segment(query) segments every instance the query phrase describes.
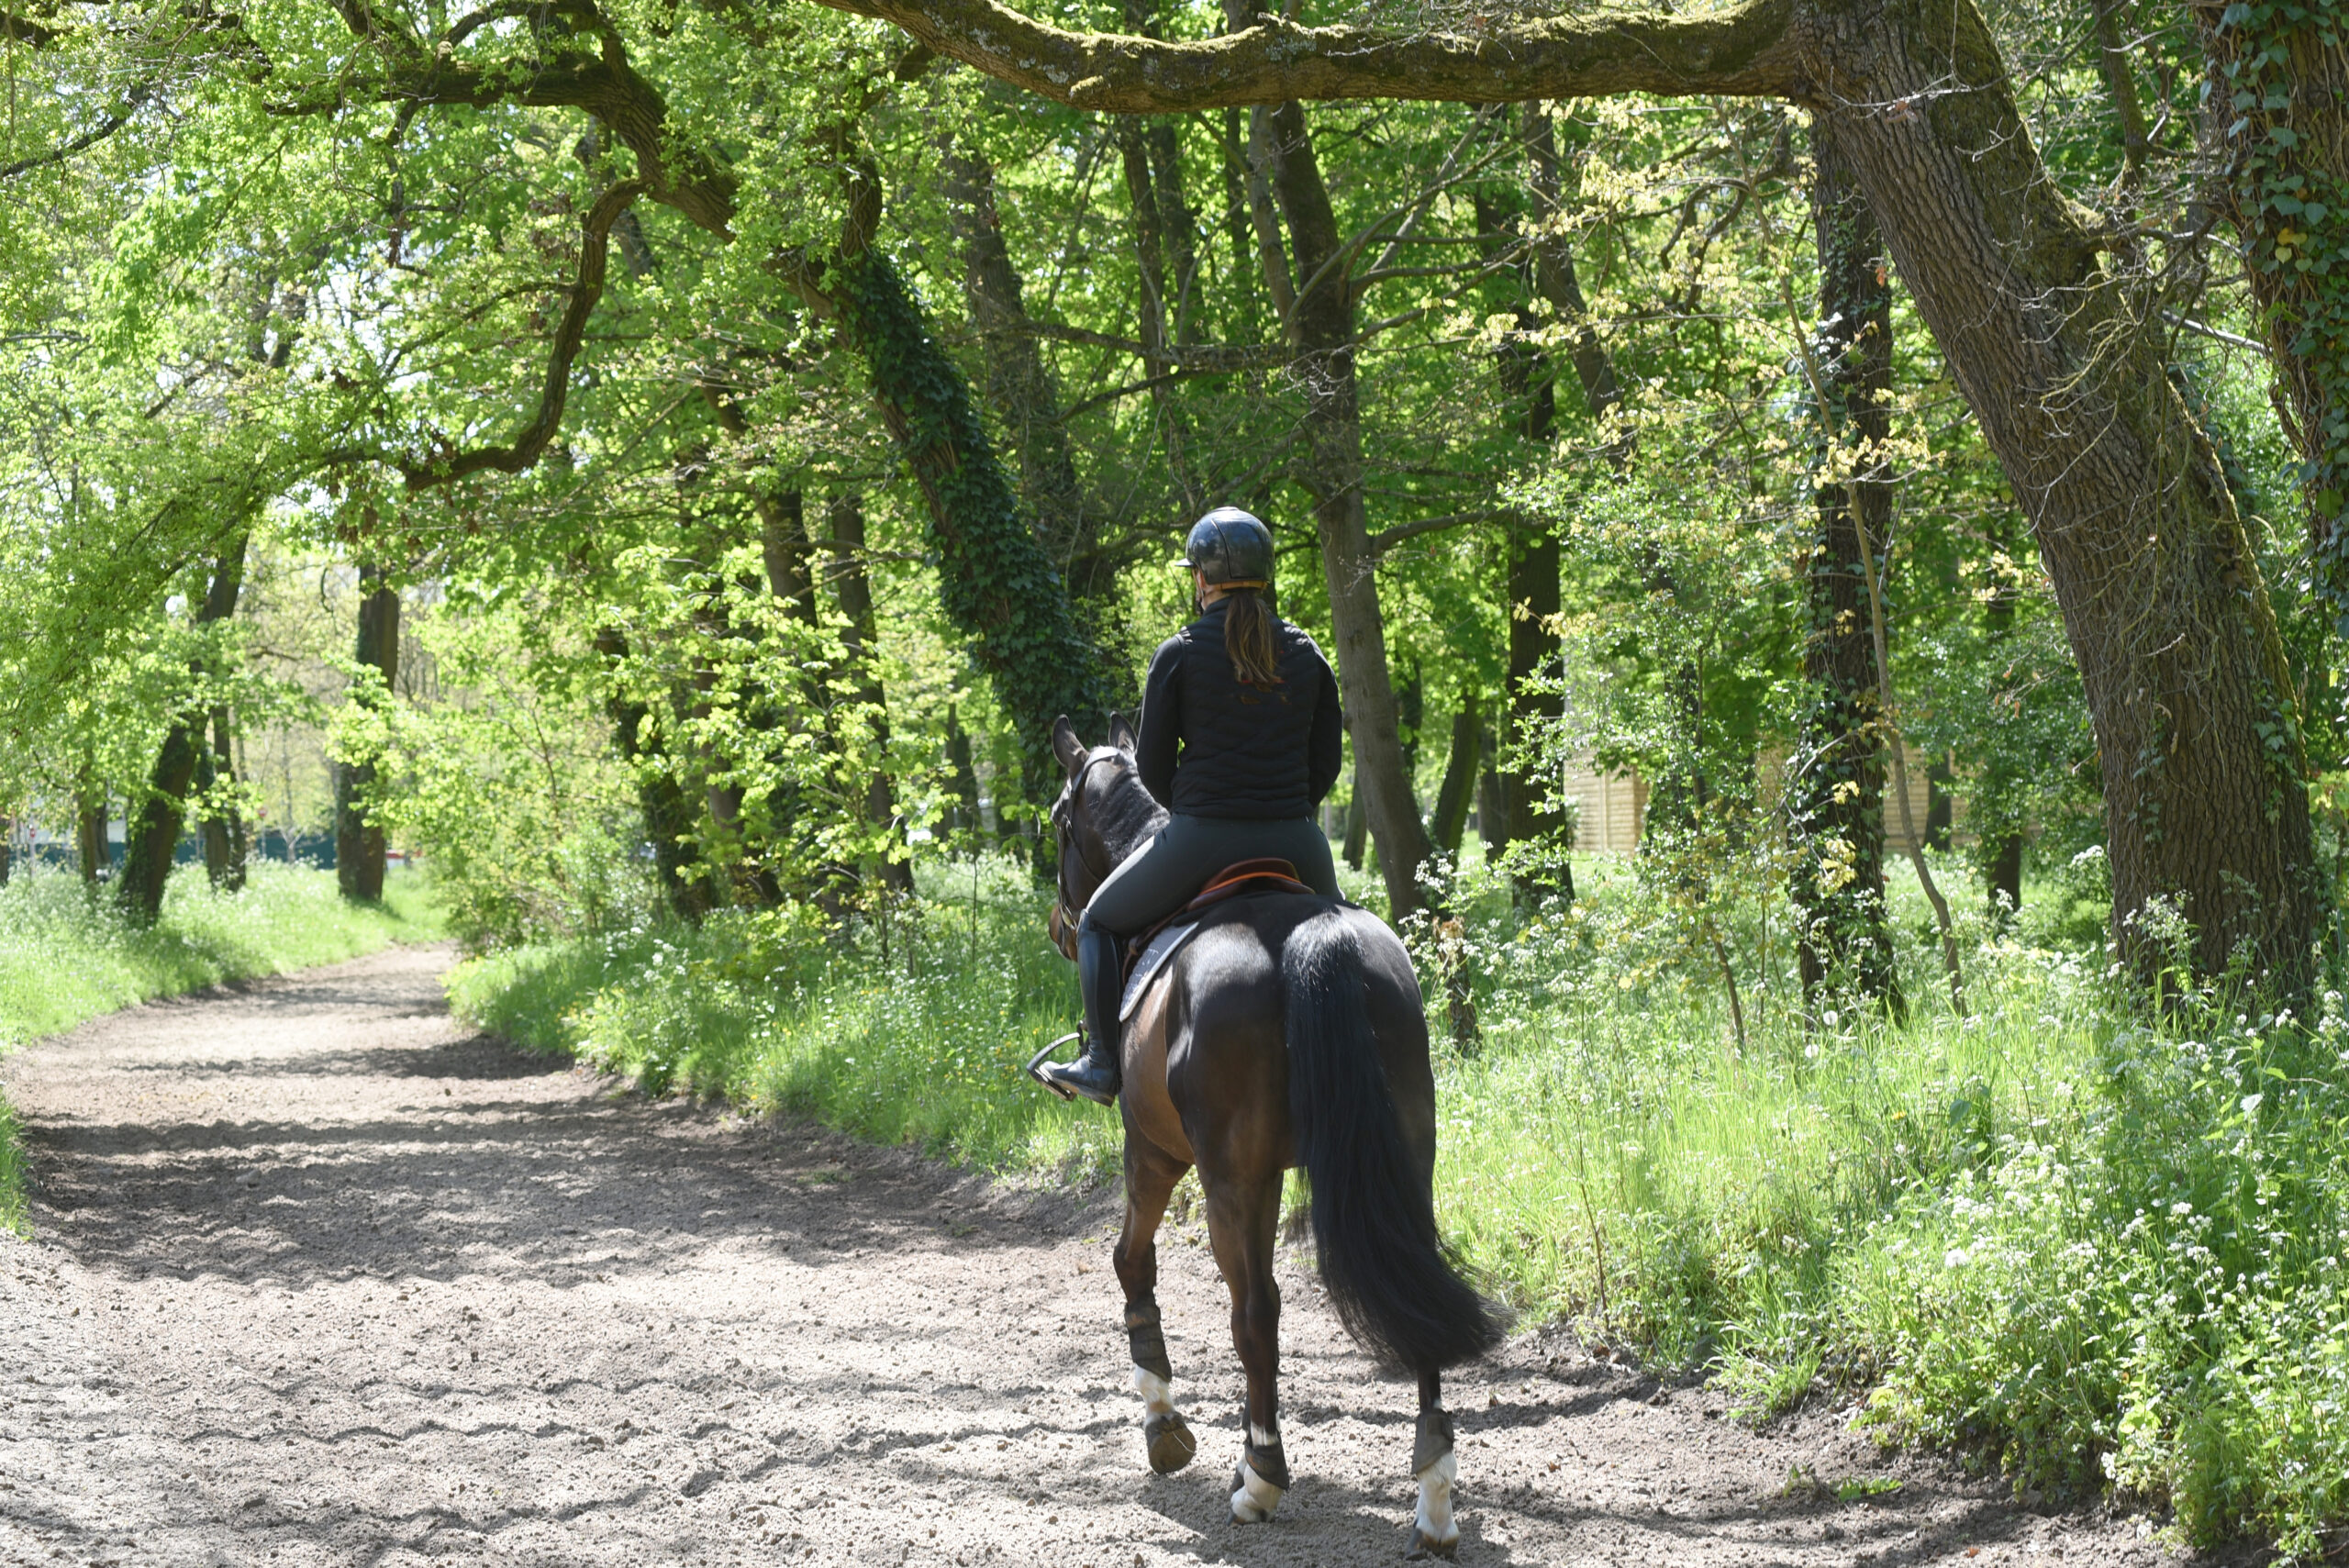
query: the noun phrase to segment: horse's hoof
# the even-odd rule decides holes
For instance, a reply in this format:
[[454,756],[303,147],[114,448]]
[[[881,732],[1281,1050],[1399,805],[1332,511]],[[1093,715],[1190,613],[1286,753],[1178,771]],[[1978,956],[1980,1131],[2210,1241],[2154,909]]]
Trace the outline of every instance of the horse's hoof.
[[1409,1549],[1405,1556],[1411,1561],[1422,1561],[1431,1557],[1451,1560],[1457,1558],[1459,1538],[1456,1532],[1447,1540],[1438,1541],[1428,1537],[1415,1526]]
[[1172,1474],[1185,1468],[1195,1457],[1197,1442],[1179,1414],[1170,1412],[1164,1415],[1149,1417],[1144,1425],[1150,1466],[1158,1474]]
[[1243,1459],[1235,1468],[1230,1505],[1232,1522],[1240,1524],[1269,1522],[1286,1489],[1274,1485],[1253,1473]]

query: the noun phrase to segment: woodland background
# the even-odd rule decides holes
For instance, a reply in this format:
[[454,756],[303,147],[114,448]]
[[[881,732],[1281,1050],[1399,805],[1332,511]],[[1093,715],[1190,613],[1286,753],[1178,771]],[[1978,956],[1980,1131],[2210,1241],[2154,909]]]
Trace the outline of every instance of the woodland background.
[[[1167,560],[1199,511],[1244,504],[1280,541],[1279,606],[1331,652],[1349,706],[1351,767],[1325,817],[1354,893],[1406,931],[1440,1022],[1445,1226],[1521,1307],[1736,1387],[1758,1417],[1850,1393],[1889,1439],[1942,1442],[2044,1495],[2115,1494],[2196,1542],[2248,1533],[2312,1558],[2349,1524],[2349,1240],[2340,896],[2349,863],[2339,527],[2349,445],[2349,67],[2332,6],[2117,0],[1638,12],[1397,0],[1270,23],[1247,7],[1067,6],[1047,20],[1186,46],[1284,38],[1300,89],[1200,88],[992,60],[952,6],[862,14],[743,0],[54,3],[0,13],[8,114],[0,136],[0,915],[18,1032],[62,1019],[24,1001],[58,965],[195,978],[236,920],[338,930],[417,884],[469,949],[458,1005],[524,1042],[1038,1179],[1095,1180],[1115,1164],[1110,1123],[1029,1092],[1016,1066],[1074,1010],[1065,969],[1045,943],[1053,716],[1099,737],[1189,600]],[[1638,777],[1644,833],[1629,856],[1578,846],[1568,774]],[[1390,80],[1312,77],[1362,38],[1403,40]],[[1593,40],[1599,65],[1542,66],[1557,41]]]

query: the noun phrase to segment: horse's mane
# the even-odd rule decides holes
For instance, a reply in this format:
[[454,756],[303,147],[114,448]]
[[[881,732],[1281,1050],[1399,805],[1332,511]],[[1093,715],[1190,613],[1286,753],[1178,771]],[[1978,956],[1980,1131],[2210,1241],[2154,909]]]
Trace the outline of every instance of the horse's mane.
[[1147,793],[1131,762],[1121,753],[1118,764],[1092,775],[1098,786],[1090,791],[1085,811],[1116,863],[1124,861],[1168,821],[1168,813]]

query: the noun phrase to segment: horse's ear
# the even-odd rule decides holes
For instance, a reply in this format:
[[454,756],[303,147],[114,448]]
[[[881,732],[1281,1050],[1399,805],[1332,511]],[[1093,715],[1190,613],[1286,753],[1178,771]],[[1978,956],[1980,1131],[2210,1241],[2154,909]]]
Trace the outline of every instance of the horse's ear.
[[1053,748],[1066,773],[1073,778],[1080,771],[1088,750],[1076,735],[1065,715],[1056,718],[1052,735]]
[[1108,742],[1130,756],[1138,751],[1138,737],[1133,728],[1122,714],[1113,711],[1109,716]]

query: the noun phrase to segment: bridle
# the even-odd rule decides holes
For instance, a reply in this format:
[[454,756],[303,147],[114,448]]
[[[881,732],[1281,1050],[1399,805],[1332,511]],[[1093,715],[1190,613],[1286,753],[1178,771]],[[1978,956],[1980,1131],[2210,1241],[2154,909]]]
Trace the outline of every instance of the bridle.
[[1068,884],[1069,864],[1074,851],[1072,817],[1075,803],[1082,795],[1094,767],[1117,761],[1123,753],[1111,747],[1089,758],[1070,781],[1050,813],[1060,851],[1055,903],[1048,921],[1052,944],[1071,962],[1076,962],[1076,933],[1083,909],[1082,904],[1072,904]]

